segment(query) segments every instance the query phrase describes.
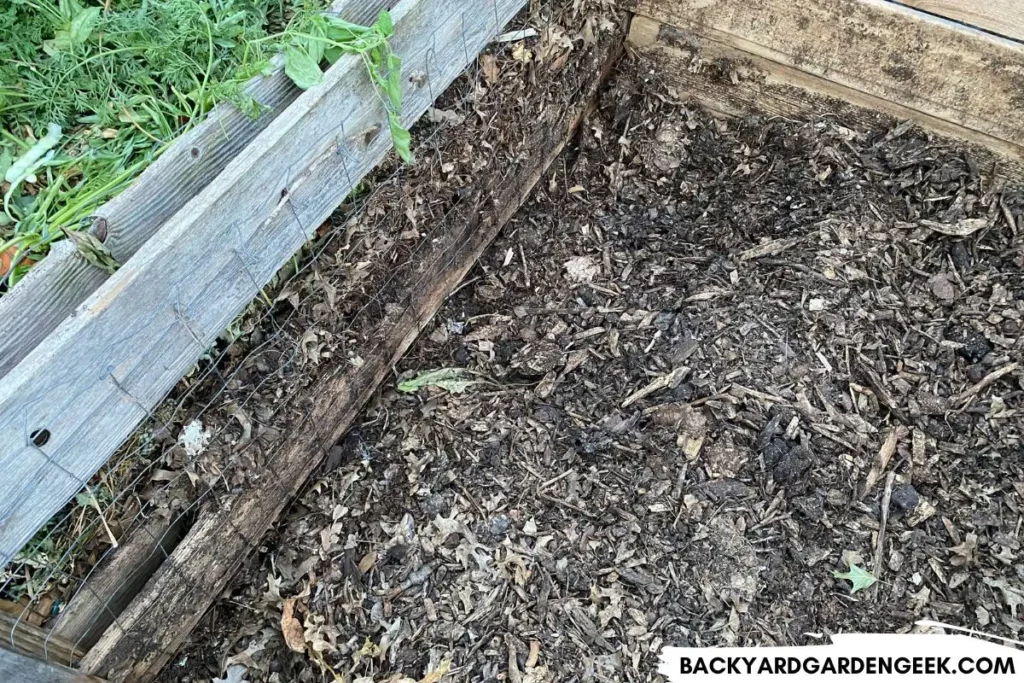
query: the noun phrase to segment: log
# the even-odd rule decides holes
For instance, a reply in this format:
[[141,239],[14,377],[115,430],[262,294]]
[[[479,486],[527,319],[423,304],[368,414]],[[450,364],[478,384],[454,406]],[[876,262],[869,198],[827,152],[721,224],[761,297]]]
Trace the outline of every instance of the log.
[[50,630],[52,635],[85,650],[93,646],[102,634],[116,619],[178,544],[185,532],[187,516],[180,515],[170,522],[160,517],[154,517],[130,531],[120,540],[118,548],[112,548],[97,566],[93,568]]
[[[255,78],[246,86],[246,93],[265,108],[260,117],[252,118],[226,103],[220,104],[200,123],[170,145],[166,151],[120,194],[95,211],[96,219],[104,221],[106,234],[104,243],[119,263],[125,263],[170,218],[210,182],[301,93],[286,76],[279,58],[271,74]],[[47,257],[7,294],[0,298],[0,320],[19,322],[6,325],[4,334],[0,336],[0,378],[7,373],[39,344],[109,277],[109,273],[88,263],[69,243],[57,243]],[[372,23],[380,9],[388,5],[385,0],[336,0],[329,11],[356,23]]]
[[199,521],[142,592],[87,655],[80,668],[118,682],[150,681],[169,659],[228,584],[233,575],[307,479],[323,461],[328,448],[342,437],[364,404],[469,270],[505,223],[510,220],[545,171],[569,141],[596,100],[597,93],[622,51],[619,39],[602,42],[593,52],[594,65],[579,93],[568,105],[547,105],[539,116],[523,115],[510,105],[499,123],[517,122],[525,130],[514,136],[519,163],[511,170],[505,165],[475,179],[466,200],[446,218],[444,228],[423,257],[405,265],[395,274],[392,303],[405,303],[398,314],[388,314],[364,334],[356,350],[365,363],[357,367],[341,365],[293,398],[311,410],[286,430],[275,448],[276,458],[251,489],[202,512]]
[[0,644],[0,680],[15,683],[104,683],[102,679],[84,674],[75,670],[27,656],[7,649]]
[[[0,564],[4,564],[87,482],[289,258],[299,250],[347,195],[392,148],[385,109],[359,55],[344,56],[324,74],[323,82],[304,92],[211,183],[179,211],[136,254],[83,303],[76,315],[63,323],[0,382],[0,495]],[[403,123],[410,126],[494,35],[522,6],[525,0],[488,0],[487,10],[480,12],[479,0],[401,0],[392,13],[396,31],[390,45],[402,59]]]
[[929,13],[967,24],[1015,40],[1024,41],[1024,4],[1018,0],[985,0],[981,2],[974,0],[900,0],[900,4],[904,4]]
[[[82,658],[83,652],[64,639],[54,636],[45,630],[13,615],[6,612],[0,612],[0,646],[5,647],[10,651],[15,651],[58,664],[70,664]],[[0,677],[0,681],[19,679],[7,679]]]
[[872,103],[890,102],[924,125],[940,120],[949,131],[958,128],[1001,152],[1024,158],[1024,120],[1018,115],[1024,86],[1024,45],[882,0],[636,0],[632,3],[637,13],[690,34],[695,41],[725,46],[757,59],[778,64],[836,85],[835,96],[847,98],[854,93]]

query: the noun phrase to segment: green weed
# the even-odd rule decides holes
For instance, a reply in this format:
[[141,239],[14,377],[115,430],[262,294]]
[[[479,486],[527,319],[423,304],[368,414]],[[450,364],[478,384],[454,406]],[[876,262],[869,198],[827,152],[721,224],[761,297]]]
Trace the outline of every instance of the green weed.
[[386,106],[396,148],[403,159],[410,159],[408,133],[400,125],[399,59],[387,46],[394,29],[389,14],[382,12],[375,26],[359,26],[322,15],[326,0],[55,0],[9,0],[0,11],[0,187],[4,205],[0,219],[0,293],[23,276],[67,230],[81,230],[95,210],[126,187],[178,137],[197,123],[219,102],[229,102],[250,115],[259,114],[259,105],[244,94],[244,85],[254,76],[268,71],[273,54],[285,53],[287,75],[305,89],[321,80],[320,65],[346,54],[360,54]]

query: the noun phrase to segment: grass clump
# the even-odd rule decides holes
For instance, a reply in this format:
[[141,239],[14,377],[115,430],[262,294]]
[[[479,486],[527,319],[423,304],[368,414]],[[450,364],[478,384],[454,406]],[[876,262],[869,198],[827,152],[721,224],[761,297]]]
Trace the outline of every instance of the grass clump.
[[400,107],[398,60],[386,43],[393,30],[390,17],[385,11],[373,27],[358,26],[322,14],[327,0],[9,0],[0,7],[0,192],[4,201],[0,217],[0,293],[20,279],[65,231],[81,229],[92,212],[123,189],[172,143],[220,102],[229,102],[254,117],[260,106],[244,93],[244,85],[255,75],[269,72],[271,56],[282,51],[286,57],[286,73],[302,88],[319,82],[321,65],[349,52],[361,55],[388,109],[397,149],[408,159],[408,135],[398,123]]

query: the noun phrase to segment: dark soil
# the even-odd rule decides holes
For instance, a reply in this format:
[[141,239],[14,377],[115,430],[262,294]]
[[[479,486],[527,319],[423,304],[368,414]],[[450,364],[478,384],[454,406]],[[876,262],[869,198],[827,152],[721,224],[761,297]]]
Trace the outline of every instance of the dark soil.
[[[398,368],[404,380],[437,368],[462,368],[473,383],[458,394],[430,386],[410,394],[387,385],[238,579],[164,674],[166,680],[195,681],[217,676],[254,681],[356,681],[450,680],[527,682],[653,680],[661,646],[814,644],[837,632],[905,632],[926,618],[1020,639],[1024,583],[1020,544],[1024,495],[1024,371],[1024,192],[1008,187],[957,146],[879,117],[876,128],[845,128],[837,118],[718,120],[673,100],[641,60],[623,65],[573,149],[567,151]],[[858,593],[832,574],[856,565],[874,573],[879,583]],[[305,652],[289,651],[281,626],[301,629]]]

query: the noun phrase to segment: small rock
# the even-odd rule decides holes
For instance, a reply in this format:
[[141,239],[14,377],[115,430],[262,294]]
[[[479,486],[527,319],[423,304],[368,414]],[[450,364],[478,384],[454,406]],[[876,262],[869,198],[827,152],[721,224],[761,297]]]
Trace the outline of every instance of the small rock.
[[953,300],[956,296],[955,289],[953,285],[945,274],[939,274],[932,277],[930,281],[931,290],[934,296],[940,299],[947,301]]
[[542,377],[557,366],[562,358],[562,351],[558,346],[552,343],[543,341],[525,345],[514,355],[510,362],[511,368],[524,377]]
[[893,508],[897,511],[902,514],[908,513],[914,510],[918,504],[920,497],[912,485],[908,484],[903,484],[894,488],[891,495],[890,502]]

